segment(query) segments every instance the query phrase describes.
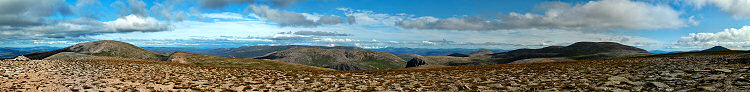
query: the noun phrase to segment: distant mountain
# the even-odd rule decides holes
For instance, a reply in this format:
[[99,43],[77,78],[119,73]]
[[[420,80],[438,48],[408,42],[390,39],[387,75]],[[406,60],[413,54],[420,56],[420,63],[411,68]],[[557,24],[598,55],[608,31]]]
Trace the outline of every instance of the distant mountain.
[[431,68],[450,66],[455,66],[476,65],[486,65],[492,64],[494,63],[490,62],[493,56],[489,55],[493,53],[492,52],[488,50],[478,50],[480,51],[473,52],[467,55],[468,54],[461,54],[459,53],[453,54],[446,56],[417,56],[411,59],[407,62],[406,68],[412,68],[424,66],[428,66]]
[[450,54],[446,56],[460,57],[468,57],[470,56],[466,54],[456,53],[452,53],[454,54]]
[[188,48],[165,47],[147,47],[143,48],[146,49],[162,53],[171,53],[179,51],[180,52],[186,52],[200,54],[218,56],[224,57],[239,58],[252,58],[265,55],[272,52],[303,47],[315,48],[328,49],[363,49],[358,47],[340,46],[331,47],[325,46],[316,46],[296,45],[285,45],[281,46],[244,46],[236,48],[224,48],[210,49]]
[[659,54],[672,53],[668,51],[656,50],[651,50],[653,51],[648,51],[648,52],[656,54]]
[[6,58],[20,55],[32,53],[37,52],[45,52],[54,50],[59,49],[61,48],[59,47],[58,47],[40,46],[36,46],[38,47],[8,47],[0,48],[0,58]]
[[221,57],[206,55],[196,54],[184,52],[175,52],[170,55],[167,61],[180,63],[187,64],[192,64],[206,66],[230,67],[248,68],[261,69],[271,69],[292,70],[334,70],[330,69],[298,64],[279,61],[269,60],[256,59],[236,58]]
[[401,55],[397,55],[397,56],[405,61],[409,61],[414,58],[419,56],[421,55],[413,54],[399,54]]
[[481,50],[487,50],[491,52],[505,52],[510,50],[496,49],[464,49],[460,48],[448,49],[438,49],[418,48],[399,48],[389,47],[387,48],[369,49],[367,50],[378,51],[382,51],[387,52],[398,55],[405,54],[415,54],[423,56],[442,56],[449,55],[454,53],[458,53],[465,54],[470,53]]
[[64,48],[48,52],[44,52],[27,54],[25,56],[29,57],[29,58],[38,60],[39,59],[43,59],[54,55],[59,53],[66,52],[71,52],[81,54],[96,56],[106,56],[113,57],[132,58],[141,59],[158,60],[162,60],[167,58],[167,56],[138,47],[128,43],[118,41],[108,40],[104,40],[100,41],[97,41],[82,43],[71,46]]
[[484,60],[480,60],[479,58],[473,57],[463,57],[443,56],[420,56],[414,58],[407,62],[407,64],[405,68],[415,67],[425,65],[430,65],[449,66],[456,66],[475,65],[486,65],[493,64]]
[[12,48],[0,48],[0,58],[5,58],[21,55],[31,53],[31,52],[23,50]]
[[712,51],[727,50],[731,50],[722,46],[714,46],[714,47],[704,50],[701,51]]
[[402,59],[392,54],[386,52],[374,51],[358,49],[325,49],[305,47],[296,48],[280,51],[273,52],[269,54],[256,58],[259,59],[269,59],[300,64],[329,68],[339,70],[386,70],[402,68],[405,66],[406,62]]
[[489,50],[483,50],[485,49],[474,52],[467,54],[471,56],[478,55],[483,55],[494,54],[494,52]]
[[[648,51],[638,48],[617,43],[611,42],[578,42],[568,46],[551,46],[539,49],[520,49],[507,52],[493,54],[494,62],[499,64],[510,63],[517,60],[536,58],[566,57],[572,59],[578,60],[585,59],[593,59],[615,57],[631,56],[635,56],[650,55]],[[530,62],[529,60],[525,62]]]

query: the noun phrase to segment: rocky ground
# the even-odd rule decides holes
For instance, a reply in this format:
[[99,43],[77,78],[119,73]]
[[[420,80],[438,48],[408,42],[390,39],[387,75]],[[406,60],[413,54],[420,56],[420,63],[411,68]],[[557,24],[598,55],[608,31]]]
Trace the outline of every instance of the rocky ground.
[[400,91],[450,91],[454,90],[477,91],[489,90],[512,91],[746,91],[750,88],[747,55],[741,55],[724,55],[681,57],[651,58],[633,58],[542,63],[490,65],[440,68],[436,69],[373,71],[301,71],[279,70],[263,70],[240,68],[230,68],[208,67],[144,60],[96,59],[60,61],[48,60],[18,61],[0,61],[0,91],[151,91],[274,91],[278,90],[291,91],[352,91],[356,90],[369,91],[383,90]]

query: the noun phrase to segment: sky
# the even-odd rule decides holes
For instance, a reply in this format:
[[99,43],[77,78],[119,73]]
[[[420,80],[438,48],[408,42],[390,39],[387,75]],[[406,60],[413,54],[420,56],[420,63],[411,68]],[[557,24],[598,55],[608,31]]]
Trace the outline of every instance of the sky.
[[355,46],[365,48],[405,47],[414,48],[473,48],[504,49],[539,48],[549,46],[564,46],[583,41],[604,42],[616,42],[649,50],[677,51],[698,50],[718,46],[741,50],[750,50],[750,1],[746,0],[431,0],[427,1],[423,0],[0,0],[0,47],[21,47],[44,46],[64,47],[79,43],[100,40],[115,40],[127,42],[142,47],[183,47],[206,48],[227,48],[243,46],[270,45]]

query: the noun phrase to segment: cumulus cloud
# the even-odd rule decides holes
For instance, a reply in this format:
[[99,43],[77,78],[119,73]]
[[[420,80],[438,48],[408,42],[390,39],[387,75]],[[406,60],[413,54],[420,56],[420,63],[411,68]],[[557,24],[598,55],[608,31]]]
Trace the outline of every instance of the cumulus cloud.
[[168,24],[159,22],[158,20],[152,17],[142,17],[134,15],[129,15],[122,18],[119,18],[113,21],[103,23],[107,24],[112,27],[119,32],[124,32],[141,31],[145,32],[154,31],[162,31],[168,29]]
[[[123,5],[122,9],[130,15],[122,16],[113,21],[103,22],[92,17],[87,17],[87,15],[75,15],[81,12],[90,12],[88,11],[82,11],[84,6],[95,4],[99,4],[99,2],[90,0],[79,0],[73,5],[69,5],[62,0],[2,0],[0,3],[0,32],[0,39],[5,40],[53,39],[60,38],[70,39],[89,35],[96,35],[108,33],[133,32],[151,32],[168,30],[169,24],[161,22],[155,18],[147,16],[144,2],[135,0],[129,0],[127,4],[117,1],[121,4],[113,4],[116,5]],[[78,16],[78,18],[54,18],[57,17],[68,17],[70,16]]]
[[336,24],[343,23],[343,21],[340,17],[332,16],[328,15],[330,16],[321,16],[317,21],[317,23],[322,24]]
[[713,33],[691,33],[687,36],[683,36],[678,42],[678,43],[683,45],[704,46],[713,46],[717,45],[734,46],[750,46],[750,26],[742,26],[744,27],[738,29],[734,28],[729,28],[724,30],[724,31]]
[[372,11],[366,10],[360,10],[345,8],[338,8],[336,9],[342,11],[346,12],[345,15],[347,15],[347,20],[350,24],[365,25],[385,25],[392,26],[396,23],[406,18],[406,16],[392,15],[388,14],[376,13]]
[[570,29],[593,28],[608,28],[631,29],[674,29],[687,26],[686,21],[679,18],[681,13],[666,5],[654,5],[643,2],[624,0],[604,0],[600,1],[594,1],[574,6],[570,4],[560,2],[556,3],[545,3],[535,9],[544,11],[544,15],[532,13],[520,13],[512,12],[506,15],[498,15],[499,19],[487,19],[479,17],[448,18],[428,21],[424,19],[409,19],[397,22],[397,26],[405,28],[434,29],[465,30],[490,30],[505,29],[528,28],[561,28]]
[[[342,33],[334,32],[317,31],[297,31],[295,32],[288,32],[285,34],[305,35],[308,36],[351,36],[351,34]],[[280,33],[283,34],[284,34],[284,32]]]
[[396,23],[396,26],[399,26],[405,28],[429,29],[436,29],[459,30],[489,30],[500,29],[501,22],[494,20],[486,20],[481,18],[483,17],[475,16],[471,16],[473,17],[451,18],[443,19],[439,19],[432,17],[421,17],[408,20],[404,21],[400,21]]
[[287,26],[297,26],[308,27],[312,27],[316,26],[315,22],[311,20],[306,19],[306,17],[300,14],[292,12],[281,11],[274,9],[271,8],[265,5],[251,5],[250,8],[257,16],[262,17],[272,22],[278,23],[280,27],[281,25],[282,27]]
[[177,8],[178,6],[179,5],[183,3],[183,1],[179,0],[169,0],[171,1],[166,1],[162,3],[155,2],[154,5],[151,6],[150,10],[151,14],[155,15],[155,17],[156,17],[168,20],[169,21],[181,21],[189,17],[190,15],[184,11]]
[[110,6],[120,9],[120,15],[122,16],[131,15],[144,16],[148,16],[148,11],[146,8],[146,3],[140,0],[129,0],[125,2],[119,1],[117,1],[113,2]]
[[567,5],[556,5],[556,7],[546,8],[545,15],[525,14],[516,14],[512,13],[506,16],[501,16],[501,19],[508,21],[509,24],[518,24],[522,27],[527,26],[547,26],[569,28],[613,28],[636,29],[662,29],[666,28],[671,29],[678,28],[686,26],[685,20],[679,18],[681,13],[666,5],[653,5],[643,2],[624,0],[604,0],[600,1],[593,1],[580,5],[573,6]]
[[345,17],[347,18],[347,23],[350,24],[355,24],[356,23],[356,19],[355,18],[357,17],[353,16],[349,16]]
[[747,6],[750,6],[750,1],[746,0],[686,0],[689,2],[694,5],[699,9],[707,5],[713,5],[721,9],[721,11],[727,12],[731,14],[735,17],[742,18],[750,18],[750,8],[747,8]]
[[263,18],[271,22],[277,23],[279,26],[284,27],[315,27],[322,24],[338,24],[343,23],[341,18],[340,17],[332,16],[320,16],[316,23],[316,21],[309,19],[310,18],[305,16],[312,16],[314,15],[291,12],[276,10],[266,5],[250,5],[250,9],[252,10],[254,14],[261,18]]
[[247,20],[247,18],[246,18],[242,15],[237,13],[227,12],[224,12],[220,13],[215,13],[201,14],[202,17],[206,18],[210,18],[227,19],[238,19]]
[[231,4],[235,3],[249,3],[254,1],[252,0],[198,0],[198,2],[203,8],[214,9],[224,7]]
[[304,1],[306,0],[269,0],[272,4],[280,7],[287,7],[296,3],[297,2]]
[[38,25],[42,24],[46,21],[45,17],[55,16],[59,14],[62,15],[68,15],[72,14],[71,8],[66,4],[64,0],[2,0],[0,3],[0,26],[4,25],[11,26],[19,26]]
[[43,24],[45,25],[31,26],[15,27],[9,26],[1,27],[0,38],[5,40],[10,39],[35,39],[58,38],[78,37],[88,35],[92,35],[108,33],[135,32],[152,32],[168,30],[169,29],[169,25],[165,23],[158,22],[155,18],[149,17],[141,17],[133,15],[130,15],[125,17],[116,19],[115,21],[102,22],[95,19],[87,18],[80,18],[65,20],[61,20],[57,22],[53,23]]

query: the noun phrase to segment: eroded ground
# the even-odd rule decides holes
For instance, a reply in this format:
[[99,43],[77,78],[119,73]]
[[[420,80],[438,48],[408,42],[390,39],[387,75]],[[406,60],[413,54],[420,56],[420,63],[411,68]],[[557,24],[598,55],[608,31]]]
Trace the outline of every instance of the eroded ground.
[[0,61],[0,91],[175,91],[272,91],[276,90],[293,91],[346,91],[361,90],[368,91],[381,90],[404,91],[440,91],[463,90],[472,91],[476,90],[525,91],[536,91],[540,90],[553,91],[747,91],[750,87],[747,59],[741,59],[749,55],[724,55],[664,58],[611,59],[605,60],[572,61],[547,63],[492,65],[444,68],[423,70],[363,71],[303,71],[263,70],[239,68],[228,68],[208,67],[160,62],[110,59],[77,60],[63,61]]

